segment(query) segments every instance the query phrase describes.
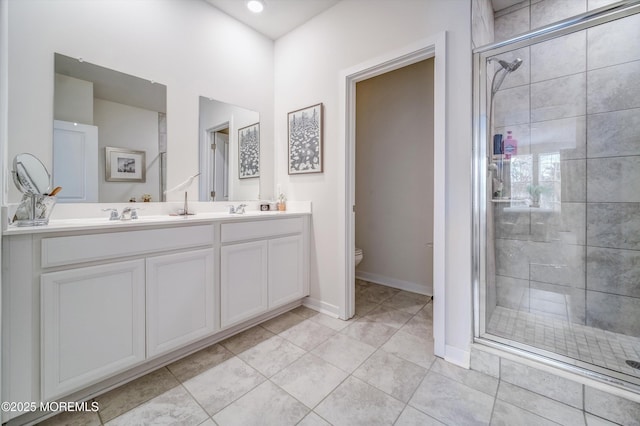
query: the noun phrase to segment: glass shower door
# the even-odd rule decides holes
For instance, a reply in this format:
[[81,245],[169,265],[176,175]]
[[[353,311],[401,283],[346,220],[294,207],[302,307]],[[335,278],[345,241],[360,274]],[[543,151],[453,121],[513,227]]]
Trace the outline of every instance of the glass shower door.
[[477,337],[505,344],[640,385],[640,180],[640,13],[604,22],[599,21],[576,30],[559,30],[476,54],[479,113],[477,144],[476,199],[479,209],[479,308]]

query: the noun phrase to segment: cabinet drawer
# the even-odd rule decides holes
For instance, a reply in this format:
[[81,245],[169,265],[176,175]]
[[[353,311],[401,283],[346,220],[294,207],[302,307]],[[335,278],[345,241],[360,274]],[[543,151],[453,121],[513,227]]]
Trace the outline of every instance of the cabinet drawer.
[[253,239],[260,239],[283,235],[301,233],[303,230],[303,219],[299,217],[295,218],[280,219],[249,222],[227,223],[221,225],[221,243]]
[[43,238],[41,245],[41,264],[42,268],[115,258],[171,250],[210,245],[214,242],[213,226],[209,225],[196,226],[109,233],[89,235]]

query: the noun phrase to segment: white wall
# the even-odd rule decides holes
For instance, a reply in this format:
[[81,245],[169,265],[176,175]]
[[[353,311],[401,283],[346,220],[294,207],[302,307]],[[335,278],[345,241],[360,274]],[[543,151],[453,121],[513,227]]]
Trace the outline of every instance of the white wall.
[[[31,152],[40,158],[47,166],[51,166],[54,80],[54,52],[74,57],[81,57],[88,62],[167,85],[168,177],[167,187],[171,188],[184,180],[198,169],[198,97],[203,95],[258,111],[262,119],[262,162],[269,165],[273,160],[271,136],[273,132],[273,42],[229,17],[201,0],[103,0],[82,1],[70,0],[9,0],[8,101],[11,107],[8,113],[8,154],[10,159],[18,152]],[[265,167],[261,177],[266,193],[272,191],[273,179]],[[10,186],[9,202],[16,202],[20,195]],[[197,184],[190,188],[190,199],[197,199]],[[168,194],[169,199],[180,199],[180,194]]]
[[434,59],[428,59],[356,84],[356,224],[355,239],[356,246],[364,250],[364,257],[356,272],[357,277],[419,293],[433,295],[433,259],[431,246],[433,242],[433,173],[434,111]]
[[[6,95],[0,96],[0,189],[0,204],[4,205],[6,201],[6,193],[5,188],[7,168],[6,166],[7,135],[8,107],[8,99]],[[7,0],[0,0],[0,94],[7,93],[8,87],[7,69],[8,65],[8,23]],[[2,325],[2,297],[0,291],[0,355],[2,352]],[[0,382],[2,384],[3,373],[0,367]],[[0,237],[0,253],[2,252],[2,240]],[[0,272],[0,288],[2,288],[2,277]],[[1,385],[0,388],[0,401],[4,401],[2,398]],[[2,360],[0,356],[0,366],[2,365]],[[2,260],[0,254],[0,263]],[[2,231],[0,229],[0,236]]]
[[80,123],[90,125],[94,125],[94,105],[93,82],[83,80],[55,73],[54,98],[54,119],[63,121]]
[[[124,203],[134,196],[140,202],[143,194],[150,194],[153,201],[158,201],[160,197],[160,173],[158,112],[95,98],[94,103],[94,124],[98,127],[99,155],[98,166],[99,198],[100,202],[115,203]],[[105,174],[105,147],[125,148],[145,152],[145,182],[138,183],[118,182],[107,182]]]
[[[344,234],[336,224],[344,220],[345,149],[343,145],[344,135],[338,134],[340,99],[338,75],[341,71],[447,30],[447,77],[446,204],[447,217],[446,242],[446,345],[464,352],[468,350],[471,337],[471,115],[471,65],[470,2],[466,0],[372,0],[365,2],[354,0],[345,0],[275,42],[276,184],[280,183],[289,198],[312,200],[313,218],[310,287],[312,297],[337,307],[344,289],[345,259]],[[285,119],[287,112],[318,103],[325,105],[324,150],[324,173],[287,176],[287,132]]]

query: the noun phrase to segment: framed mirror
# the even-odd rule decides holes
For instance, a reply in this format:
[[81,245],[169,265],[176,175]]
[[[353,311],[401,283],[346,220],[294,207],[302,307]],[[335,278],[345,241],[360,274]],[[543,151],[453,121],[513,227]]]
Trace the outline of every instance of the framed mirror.
[[[166,86],[147,80],[56,53],[54,58],[55,68],[53,158],[52,172],[54,185],[63,187],[58,198],[58,202],[126,202],[134,199],[140,201],[144,198],[154,201],[164,201],[166,185]],[[117,156],[118,163],[113,163],[113,152],[134,154]],[[114,173],[120,179],[113,179]]]
[[199,164],[200,170],[199,201],[221,201],[254,200],[259,199],[260,143],[260,118],[258,112],[210,98],[201,96],[199,100]]

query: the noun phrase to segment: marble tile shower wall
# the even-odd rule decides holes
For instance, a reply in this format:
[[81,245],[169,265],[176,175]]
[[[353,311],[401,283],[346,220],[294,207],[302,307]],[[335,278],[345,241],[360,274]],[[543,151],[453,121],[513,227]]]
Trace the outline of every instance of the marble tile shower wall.
[[[494,101],[494,132],[505,134],[510,130],[518,141],[518,155],[560,152],[561,202],[554,210],[519,209],[498,204],[494,209],[498,306],[527,310],[627,335],[640,336],[640,13],[632,16],[500,55],[509,62],[519,56],[524,64],[506,78]],[[612,3],[608,0],[528,0],[495,14],[495,36],[497,41]]]
[[490,0],[473,0],[472,5],[472,47],[474,48],[492,43],[494,40],[494,18],[492,6]]

